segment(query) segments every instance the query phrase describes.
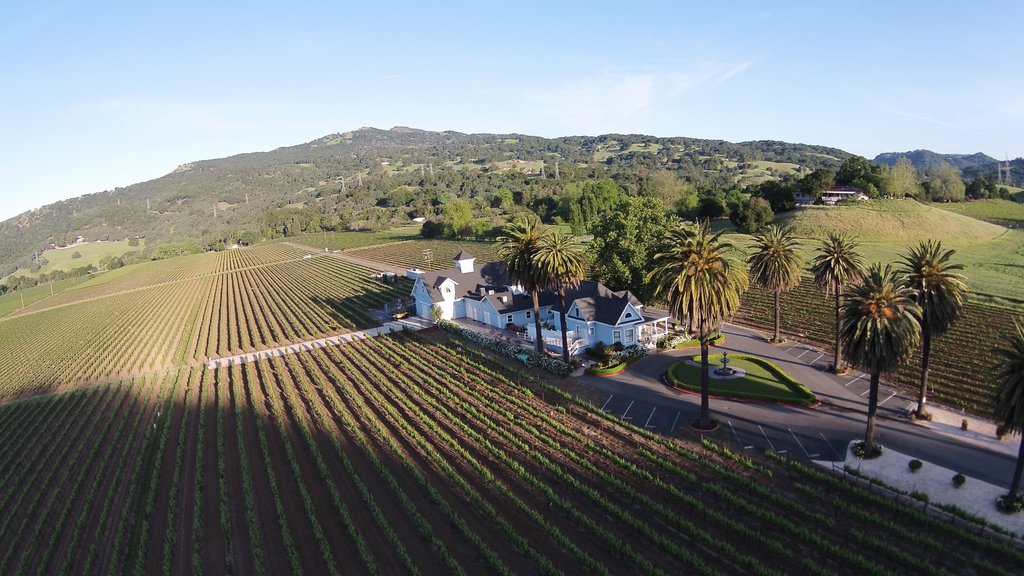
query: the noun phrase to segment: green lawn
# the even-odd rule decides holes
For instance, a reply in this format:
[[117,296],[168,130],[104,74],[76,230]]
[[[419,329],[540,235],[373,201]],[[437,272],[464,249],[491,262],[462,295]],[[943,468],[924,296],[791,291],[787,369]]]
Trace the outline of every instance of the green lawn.
[[[815,396],[807,389],[771,363],[756,357],[744,355],[730,355],[729,367],[746,369],[746,373],[743,377],[732,379],[710,379],[710,394],[719,396],[756,399],[796,404],[809,404],[816,401]],[[675,385],[693,391],[700,391],[700,355],[689,358],[675,362],[668,370],[668,380]],[[708,357],[712,370],[720,366],[721,354],[713,354]]]
[[[108,256],[119,256],[130,251],[143,250],[143,245],[133,247],[128,245],[129,240],[107,242],[90,242],[61,249],[51,249],[43,252],[42,257],[48,261],[46,265],[42,267],[38,273],[32,273],[27,269],[20,269],[13,275],[33,277],[51,272],[55,270],[69,270],[91,264],[98,267],[100,260]],[[73,258],[74,253],[79,253],[81,258]]]
[[[942,241],[943,247],[957,250],[953,260],[964,265],[972,300],[1006,304],[1006,300],[1024,302],[1024,280],[1020,279],[1024,266],[1024,230],[1008,229],[961,214],[910,200],[875,200],[850,206],[823,207],[813,206],[779,214],[776,222],[792,224],[803,243],[806,267],[816,254],[819,241],[829,232],[842,232],[859,239],[861,252],[867,262],[896,263],[899,256],[911,245],[930,238]],[[742,248],[749,247],[749,236],[736,234],[732,239]],[[728,221],[719,221],[715,229],[729,229]]]
[[50,296],[89,280],[90,276],[80,276],[82,277],[69,278],[59,281],[5,294],[0,297],[0,316],[2,316]]
[[1007,223],[1017,223],[1024,222],[1024,204],[1015,201],[996,199],[992,200],[978,200],[960,203],[936,203],[931,205],[937,208],[988,222]]

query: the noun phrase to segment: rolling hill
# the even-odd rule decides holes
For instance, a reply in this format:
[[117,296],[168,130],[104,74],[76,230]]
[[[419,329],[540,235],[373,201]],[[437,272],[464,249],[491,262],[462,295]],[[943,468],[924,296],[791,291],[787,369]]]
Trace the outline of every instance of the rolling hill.
[[68,243],[80,234],[90,241],[144,237],[147,250],[156,251],[161,244],[187,241],[207,245],[237,239],[244,231],[264,236],[286,232],[291,218],[297,213],[314,214],[324,229],[383,229],[409,220],[410,216],[432,213],[453,197],[474,197],[501,188],[543,195],[556,193],[561,182],[600,177],[620,178],[621,185],[637,187],[638,174],[653,169],[669,169],[691,184],[723,186],[824,167],[834,169],[850,154],[834,148],[772,141],[736,142],[629,135],[575,136],[551,139],[515,134],[470,134],[426,131],[399,127],[388,130],[368,128],[330,135],[299,145],[183,164],[169,174],[153,180],[57,202],[0,223],[0,275],[7,276],[20,267],[29,268],[34,251]]
[[927,172],[937,168],[945,162],[960,170],[996,164],[996,159],[979,152],[972,154],[942,154],[924,149],[904,152],[891,152],[879,154],[874,158],[874,162],[885,164],[892,166],[899,157],[907,157],[916,168],[923,172]]

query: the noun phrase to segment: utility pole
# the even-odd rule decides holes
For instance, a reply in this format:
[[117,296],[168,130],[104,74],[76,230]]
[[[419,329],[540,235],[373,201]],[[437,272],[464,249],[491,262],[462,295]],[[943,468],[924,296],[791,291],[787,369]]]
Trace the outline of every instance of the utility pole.
[[150,205],[150,200],[147,196],[146,203],[146,210],[149,211],[151,210]]
[[117,205],[119,206],[121,205],[120,198],[117,198]]
[[246,191],[245,196],[245,203],[248,204],[249,202],[249,195]]
[[215,203],[213,206],[213,217],[216,218],[217,216],[217,208]]
[[346,193],[347,192],[346,185],[345,177],[343,176],[341,177],[342,189],[342,193]]
[[429,172],[432,179],[434,176],[434,167],[432,162],[430,163],[429,164]]
[[554,176],[556,180],[560,179],[559,172],[559,162],[556,160],[554,167],[555,171]]
[[357,187],[361,187],[362,185],[362,181],[361,172],[359,173],[357,173]]

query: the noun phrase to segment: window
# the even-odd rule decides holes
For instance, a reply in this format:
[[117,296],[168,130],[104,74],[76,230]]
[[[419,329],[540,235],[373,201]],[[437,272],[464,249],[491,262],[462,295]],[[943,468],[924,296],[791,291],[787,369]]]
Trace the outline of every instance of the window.
[[628,319],[633,317],[632,313],[631,312],[627,312],[624,317]]
[[532,311],[528,311],[530,310],[526,311],[526,319],[532,319]]
[[634,331],[631,327],[631,329],[627,329],[625,332],[625,343],[630,344],[628,343],[633,343],[634,339]]
[[619,330],[614,330],[613,333],[613,342],[617,342],[621,341],[621,331]]
[[593,335],[595,334],[595,330],[594,326],[590,326],[589,329],[589,335]]
[[507,323],[513,323],[513,316],[512,314],[508,314],[506,318],[507,319]]

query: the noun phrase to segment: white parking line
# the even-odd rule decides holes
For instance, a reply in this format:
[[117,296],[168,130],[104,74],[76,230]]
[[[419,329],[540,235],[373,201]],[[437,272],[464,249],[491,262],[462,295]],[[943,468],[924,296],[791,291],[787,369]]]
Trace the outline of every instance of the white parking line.
[[786,454],[785,450],[780,451],[776,450],[773,444],[767,436],[762,427],[759,424],[758,427],[769,446],[771,450],[777,454]]
[[631,417],[627,417],[627,414],[634,404],[635,401],[631,401],[629,405],[623,413],[621,417],[620,418],[624,420],[629,420],[633,419]]
[[674,431],[678,422],[681,413],[678,410],[677,413],[672,425],[668,433],[668,434],[672,434]]
[[812,361],[808,363],[812,365],[815,363],[826,354],[823,353],[822,354],[818,354],[820,355]]
[[844,386],[847,387],[851,384],[859,380],[865,376],[866,374],[863,373],[846,383]]
[[820,453],[809,454],[806,449],[795,434],[790,428],[787,428],[794,439],[800,448],[805,454],[809,459],[814,458],[820,456]]
[[743,443],[743,442],[738,435],[731,421],[727,421],[730,428],[734,436],[739,444],[745,449],[751,449],[754,445],[748,445]]
[[824,433],[818,433],[821,437],[833,452],[837,461],[841,458],[837,450],[833,447],[831,443],[823,434]]
[[607,412],[606,408],[608,404],[614,397],[614,395],[610,395],[609,397],[604,404],[601,409],[602,412]]
[[650,422],[654,415],[656,411],[656,407],[654,408],[653,408],[647,420],[644,425],[644,428],[653,428],[653,426],[650,426]]
[[890,391],[890,395],[883,400],[878,403],[879,407],[887,401],[893,398],[896,394],[894,391]]
[[812,350],[810,349],[806,349],[798,355],[797,354],[796,358],[800,358],[805,354],[810,351]]

